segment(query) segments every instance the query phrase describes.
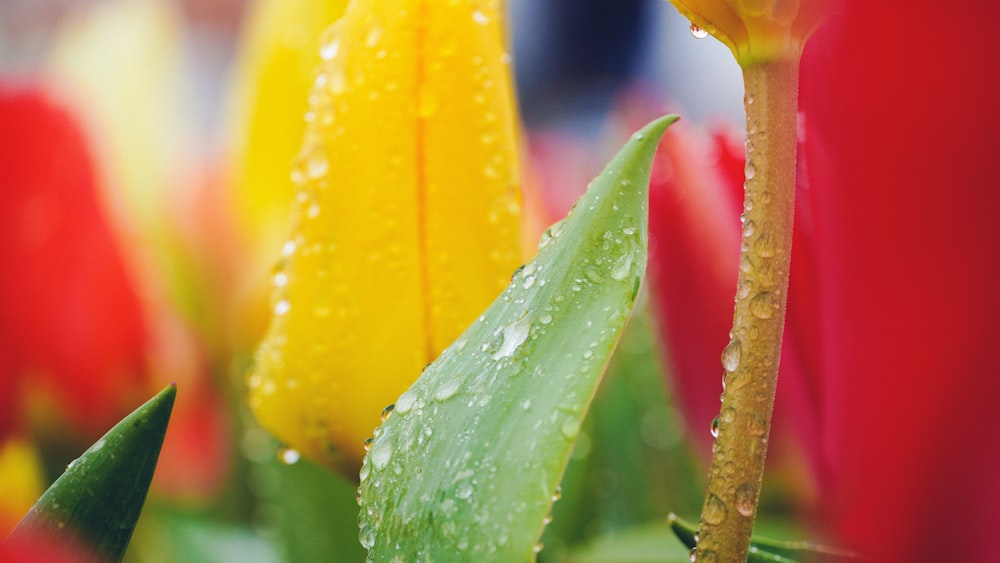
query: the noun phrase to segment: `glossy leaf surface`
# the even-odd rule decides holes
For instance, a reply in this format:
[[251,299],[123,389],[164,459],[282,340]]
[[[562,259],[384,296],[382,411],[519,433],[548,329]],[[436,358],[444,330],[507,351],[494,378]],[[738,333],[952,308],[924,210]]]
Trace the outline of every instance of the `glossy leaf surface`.
[[633,137],[577,203],[567,218],[549,229],[540,244],[537,257],[514,273],[511,284],[473,325],[441,355],[397,401],[373,439],[361,470],[360,538],[374,560],[454,560],[532,561],[553,502],[558,498],[561,477],[587,409],[631,311],[646,266],[647,196],[651,161],[662,133],[677,118],[670,116],[654,121]]

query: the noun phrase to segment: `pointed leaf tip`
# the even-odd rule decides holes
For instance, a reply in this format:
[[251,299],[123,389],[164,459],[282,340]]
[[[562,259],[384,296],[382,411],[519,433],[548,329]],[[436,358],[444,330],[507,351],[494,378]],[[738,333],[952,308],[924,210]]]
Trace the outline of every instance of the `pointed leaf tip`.
[[120,561],[124,555],[145,500],[157,461],[176,396],[176,385],[171,383],[155,396],[123,419],[79,457],[68,465],[66,471],[48,489],[25,516],[0,547],[0,554],[34,545],[57,545],[79,553],[80,560]]

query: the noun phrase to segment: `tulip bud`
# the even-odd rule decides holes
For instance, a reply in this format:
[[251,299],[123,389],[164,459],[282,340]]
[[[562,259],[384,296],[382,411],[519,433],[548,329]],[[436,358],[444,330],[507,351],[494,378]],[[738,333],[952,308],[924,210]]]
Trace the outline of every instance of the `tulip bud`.
[[248,381],[250,405],[261,424],[304,455],[346,473],[356,472],[364,453],[363,443],[379,422],[379,414],[416,379],[424,365],[432,361],[501,292],[519,261],[520,210],[514,103],[499,2],[393,0],[350,3],[343,18],[326,32],[320,54],[323,60],[312,91],[304,145],[291,178],[297,187],[292,233],[274,277],[273,318]]

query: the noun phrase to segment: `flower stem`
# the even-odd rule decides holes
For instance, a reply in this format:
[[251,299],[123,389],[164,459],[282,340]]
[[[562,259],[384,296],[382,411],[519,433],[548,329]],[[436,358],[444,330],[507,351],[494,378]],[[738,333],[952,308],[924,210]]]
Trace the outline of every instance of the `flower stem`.
[[740,263],[731,341],[723,352],[724,392],[699,530],[696,560],[704,562],[746,562],[761,487],[776,386],[786,304],[794,211],[798,58],[750,64],[743,68],[747,122],[747,163]]

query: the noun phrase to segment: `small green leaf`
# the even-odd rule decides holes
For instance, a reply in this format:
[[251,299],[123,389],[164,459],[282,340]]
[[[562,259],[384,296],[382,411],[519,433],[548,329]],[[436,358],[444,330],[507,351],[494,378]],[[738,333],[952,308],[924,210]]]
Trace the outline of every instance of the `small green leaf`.
[[92,556],[101,561],[120,561],[124,555],[145,500],[162,444],[176,394],[176,386],[171,384],[116,425],[77,459],[70,463],[66,470],[39,499],[5,541],[46,544],[85,545]]
[[[751,541],[751,545],[747,561],[751,563],[793,563],[798,560],[810,561],[822,556],[824,561],[850,560],[861,560],[860,556],[851,552],[807,541],[795,541],[777,540],[758,536],[754,536]],[[696,526],[681,519],[676,514],[670,514],[667,521],[677,537],[689,548],[693,548],[695,544]]]
[[565,220],[551,227],[541,242],[537,257],[514,273],[510,287],[398,399],[387,421],[377,430],[361,471],[360,539],[373,560],[473,560],[532,561],[572,447],[603,372],[630,313],[646,265],[647,196],[651,162],[661,135],[677,117],[669,116],[655,121],[635,135],[590,187]]

